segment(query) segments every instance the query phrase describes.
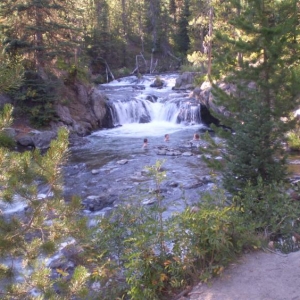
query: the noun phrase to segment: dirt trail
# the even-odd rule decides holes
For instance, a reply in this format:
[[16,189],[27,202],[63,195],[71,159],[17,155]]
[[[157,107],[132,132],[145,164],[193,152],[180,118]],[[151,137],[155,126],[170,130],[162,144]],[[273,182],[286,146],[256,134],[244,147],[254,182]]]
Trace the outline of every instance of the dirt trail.
[[224,272],[221,277],[214,279],[208,284],[200,284],[193,289],[185,299],[194,300],[300,300],[300,251],[287,254],[276,254],[269,252],[256,252],[244,255],[236,262],[228,267]]

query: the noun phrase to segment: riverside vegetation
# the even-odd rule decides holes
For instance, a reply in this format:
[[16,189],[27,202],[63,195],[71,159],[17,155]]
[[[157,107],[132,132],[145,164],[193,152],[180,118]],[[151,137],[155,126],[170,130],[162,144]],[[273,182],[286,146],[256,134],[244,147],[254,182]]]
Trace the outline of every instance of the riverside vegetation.
[[[198,31],[191,27],[192,37],[190,60],[203,71],[213,87],[214,101],[231,113],[215,115],[228,130],[214,129],[227,140],[225,148],[218,153],[212,141],[211,154],[221,154],[223,158],[219,171],[223,179],[223,185],[202,196],[197,207],[189,207],[166,221],[163,217],[164,208],[159,189],[164,176],[161,169],[162,161],[148,168],[156,183],[156,202],[149,206],[142,205],[142,196],[127,206],[116,208],[109,217],[99,219],[95,226],[88,227],[86,219],[81,216],[81,200],[74,196],[70,202],[65,202],[62,196],[63,183],[61,169],[68,155],[68,132],[62,128],[46,153],[42,154],[37,150],[21,153],[15,152],[5,130],[12,121],[12,105],[5,106],[0,117],[1,140],[0,159],[1,168],[0,185],[0,197],[3,204],[22,200],[26,208],[22,213],[14,214],[0,213],[0,291],[2,299],[172,299],[188,286],[221,273],[228,263],[244,250],[264,247],[271,240],[280,247],[280,239],[289,241],[294,233],[299,233],[300,202],[290,195],[292,189],[299,197],[299,186],[290,184],[286,167],[286,153],[282,146],[286,142],[287,134],[297,128],[297,118],[291,118],[291,114],[299,105],[300,70],[299,65],[299,1],[291,0],[274,1],[262,0],[250,0],[245,2],[229,1],[221,4],[217,1],[204,2],[198,22],[198,1],[184,1],[184,10],[175,7],[180,1],[170,1],[171,15],[175,21],[180,11],[184,12],[173,33],[180,31],[176,45],[180,55],[187,55],[189,18],[201,32],[200,51],[196,51]],[[60,91],[52,89],[57,81],[62,85],[70,85],[79,77],[88,78],[86,68],[89,54],[95,74],[99,61],[106,62],[101,54],[109,53],[112,62],[115,48],[128,56],[123,46],[140,35],[127,35],[128,27],[126,21],[130,11],[123,0],[123,19],[117,14],[111,16],[115,22],[108,22],[106,12],[111,8],[106,1],[96,1],[102,14],[99,20],[95,10],[85,10],[82,18],[80,12],[67,7],[52,5],[43,0],[26,5],[18,1],[16,6],[9,1],[1,1],[1,17],[7,22],[0,29],[8,56],[1,60],[0,83],[1,92],[8,89],[14,97],[18,109],[24,105],[34,121],[43,126],[56,118],[53,108]],[[151,30],[146,39],[149,53],[156,54],[158,43],[161,49],[167,49],[172,43],[167,39],[169,26],[162,26],[166,31],[156,31],[160,23],[154,18],[168,15],[164,9],[155,12],[155,8],[163,8],[151,1],[141,20],[135,19],[140,26],[132,27],[143,36],[143,25],[152,23]],[[49,267],[46,260],[57,254],[65,241],[72,238],[75,251],[72,256],[72,264],[64,268]],[[80,41],[85,41],[82,46],[84,55],[68,57],[69,50]],[[227,82],[235,86],[235,92],[230,95],[218,88],[217,82]],[[122,38],[112,40],[113,44],[107,43],[107,38],[116,32],[124,32]],[[87,31],[72,31],[81,19]],[[44,198],[38,197],[41,185],[46,192]],[[58,81],[55,71],[65,74]],[[56,18],[50,24],[45,16]],[[193,15],[189,15],[189,7],[194,7]],[[162,41],[169,41],[168,45],[159,42],[158,35]],[[215,166],[213,157],[208,163]],[[109,31],[109,23],[116,27]],[[104,64],[108,75],[108,64]],[[53,27],[61,34],[56,35]],[[154,62],[149,70],[153,72]],[[63,7],[65,14],[59,13]],[[35,24],[31,23],[33,14]],[[94,17],[89,19],[88,12]]]
[[[10,216],[5,214],[1,214],[1,256],[3,260],[1,266],[1,291],[3,299],[89,299],[170,299],[188,286],[201,280],[205,281],[221,273],[226,265],[246,249],[250,250],[262,247],[267,243],[270,234],[291,234],[292,221],[296,220],[300,202],[291,200],[282,187],[261,184],[255,189],[250,186],[246,189],[242,207],[238,197],[234,203],[229,205],[225,191],[218,188],[203,196],[201,201],[197,207],[189,207],[166,221],[163,217],[164,208],[160,193],[160,185],[165,176],[162,167],[163,162],[159,161],[153,166],[148,167],[149,173],[157,183],[154,192],[157,201],[149,207],[142,204],[142,197],[115,209],[110,216],[100,218],[95,226],[88,228],[85,218],[80,217],[80,201],[76,197],[69,203],[65,203],[61,197],[62,187],[60,168],[67,153],[67,131],[61,130],[57,140],[52,142],[51,147],[45,155],[40,155],[38,151],[21,153],[8,152],[5,148],[1,148],[1,166],[3,171],[1,197],[5,201],[11,202],[17,194],[27,203],[26,211],[20,215]],[[70,237],[74,238],[81,251],[75,253],[72,259],[76,266],[73,272],[65,269],[57,269],[58,276],[53,276],[53,270],[44,263],[47,257],[52,257],[57,251],[61,242]],[[38,199],[36,178],[41,183],[47,184],[48,192],[44,199]],[[18,270],[16,266],[18,259],[22,259],[22,269]],[[263,202],[252,202],[262,196]],[[6,108],[4,115],[9,116]]]

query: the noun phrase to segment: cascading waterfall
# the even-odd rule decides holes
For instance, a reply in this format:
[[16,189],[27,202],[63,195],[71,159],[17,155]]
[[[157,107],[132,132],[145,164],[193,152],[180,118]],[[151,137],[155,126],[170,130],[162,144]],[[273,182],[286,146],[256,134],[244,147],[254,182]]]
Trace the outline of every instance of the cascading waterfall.
[[159,99],[154,103],[146,99],[131,99],[126,101],[122,100],[118,100],[110,101],[109,104],[111,114],[114,126],[121,125],[128,123],[146,123],[160,121],[165,121],[173,123],[199,124],[201,123],[200,104],[194,103],[183,98],[164,102],[160,102]]
[[165,76],[163,79],[165,84],[161,89],[151,88],[151,83],[155,77],[153,76],[145,76],[142,82],[138,82],[130,77],[121,79],[101,86],[100,89],[110,95],[107,103],[110,113],[112,121],[114,127],[121,125],[133,123],[148,123],[165,121],[176,124],[182,123],[187,124],[201,124],[201,105],[194,99],[189,98],[187,92],[183,91],[174,92],[171,87],[174,86],[174,77]]
[[169,101],[164,103],[160,102],[153,103],[147,100],[136,99],[132,99],[127,101],[119,100],[110,101],[108,104],[113,122],[113,125],[116,126],[131,123],[146,123],[164,121],[175,123],[197,124],[201,124],[200,104],[197,104],[189,102],[188,103],[181,101]]
[[147,123],[164,121],[174,123],[197,124],[201,124],[200,104],[193,100],[188,99],[187,97],[183,97],[172,99],[160,99],[159,97],[154,102],[152,98],[149,101],[149,96],[144,95],[144,98],[141,97],[129,99],[117,99],[111,100],[107,103],[112,120],[113,126],[117,126],[130,123]]

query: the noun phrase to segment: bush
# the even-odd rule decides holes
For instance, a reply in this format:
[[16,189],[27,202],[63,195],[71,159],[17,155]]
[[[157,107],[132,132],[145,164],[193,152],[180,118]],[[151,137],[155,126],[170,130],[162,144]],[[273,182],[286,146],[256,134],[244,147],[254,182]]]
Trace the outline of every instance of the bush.
[[[200,279],[205,280],[221,273],[225,266],[242,250],[245,245],[257,245],[257,241],[251,238],[247,228],[241,225],[239,211],[233,206],[223,205],[225,196],[220,189],[206,196],[206,200],[195,209],[188,207],[182,212],[168,219],[163,219],[164,208],[162,204],[160,192],[160,184],[166,175],[161,170],[161,161],[154,166],[148,168],[156,184],[154,195],[156,202],[150,206],[143,205],[141,201],[134,201],[124,206],[116,208],[110,216],[99,220],[99,234],[94,238],[96,246],[94,250],[97,269],[94,273],[94,279],[100,281],[101,286],[106,287],[101,290],[101,299],[123,298],[128,296],[132,299],[169,299],[185,287]],[[118,290],[113,289],[117,286]]]
[[16,141],[15,143],[14,139],[9,136],[4,132],[0,132],[0,147],[8,148],[9,149],[13,149],[16,145]]
[[249,183],[241,195],[234,198],[234,202],[239,209],[245,226],[249,226],[249,228],[253,228],[253,231],[260,232],[264,235],[265,239],[271,239],[278,241],[279,238],[283,240],[289,239],[293,231],[299,228],[295,228],[300,211],[300,202],[292,199],[290,195],[286,192],[287,188],[285,184],[274,182],[270,184],[265,184],[260,177],[257,185],[252,185]]
[[295,131],[290,131],[287,136],[287,140],[289,148],[293,151],[300,151],[300,138],[299,133]]

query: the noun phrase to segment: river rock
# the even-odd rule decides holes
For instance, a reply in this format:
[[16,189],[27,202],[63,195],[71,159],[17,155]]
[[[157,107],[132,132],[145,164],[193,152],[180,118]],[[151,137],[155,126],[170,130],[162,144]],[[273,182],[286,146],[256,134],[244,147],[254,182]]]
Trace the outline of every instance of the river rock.
[[117,161],[117,164],[122,165],[129,163],[128,162],[128,160],[126,159],[121,160]]
[[171,181],[166,183],[167,186],[175,188],[179,186],[180,184],[179,183],[174,181]]
[[149,102],[156,103],[158,98],[158,97],[154,95],[148,95],[146,98],[146,100],[151,101]]
[[33,135],[32,138],[33,142],[35,147],[39,149],[48,149],[50,146],[51,141],[57,137],[57,133],[53,131],[42,131],[44,132],[39,132]]
[[85,209],[92,211],[97,211],[101,210],[106,207],[111,206],[112,206],[114,202],[118,200],[118,196],[114,195],[103,194],[101,195],[91,195],[82,201],[83,206],[84,204]]
[[142,175],[144,174],[141,172],[135,172],[134,175],[130,176],[130,179],[137,182],[141,182],[147,180],[148,178]]
[[162,88],[164,86],[165,82],[158,77],[156,77],[156,78],[152,84],[151,83],[150,87],[158,88]]
[[167,151],[164,149],[160,149],[155,153],[158,155],[166,155]]
[[94,169],[90,172],[94,175],[101,173],[100,172],[100,170],[98,169]]
[[190,89],[194,88],[194,80],[196,76],[200,74],[201,73],[195,72],[185,72],[176,78],[175,86],[173,89],[177,90],[184,89]]
[[31,135],[27,134],[25,135],[24,135],[17,137],[16,138],[17,143],[22,146],[26,147],[30,146],[34,146],[34,143]]
[[54,107],[59,118],[59,122],[52,122],[51,127],[56,130],[58,126],[65,125],[73,132],[81,136],[85,136],[91,133],[92,131],[106,126],[108,122],[106,119],[107,115],[107,96],[97,89],[88,87],[76,81],[73,86],[64,86],[65,102],[58,104]]
[[151,199],[146,199],[141,203],[145,205],[150,205],[155,203],[156,201],[157,203],[157,199],[155,198],[149,198]]
[[182,153],[182,156],[192,156],[193,154],[193,153],[189,151],[187,152]]

